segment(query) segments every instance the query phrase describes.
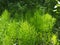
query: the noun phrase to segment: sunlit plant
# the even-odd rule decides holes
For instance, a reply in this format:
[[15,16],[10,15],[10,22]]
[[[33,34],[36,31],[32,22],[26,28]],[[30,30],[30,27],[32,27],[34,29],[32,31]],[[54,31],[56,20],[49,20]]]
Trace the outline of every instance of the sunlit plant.
[[18,43],[20,45],[35,45],[36,37],[37,34],[33,25],[32,27],[26,20],[25,22],[21,22],[20,27],[19,33],[18,36],[18,40],[19,38]]

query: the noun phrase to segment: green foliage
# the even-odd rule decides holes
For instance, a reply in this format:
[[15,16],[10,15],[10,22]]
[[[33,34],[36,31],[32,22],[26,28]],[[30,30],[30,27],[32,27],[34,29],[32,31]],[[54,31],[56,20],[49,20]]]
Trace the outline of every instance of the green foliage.
[[[44,14],[42,10],[42,13],[41,10],[37,10],[34,14],[34,15],[30,20],[31,24],[35,26],[38,36],[37,35],[38,40],[37,38],[37,43],[43,45],[51,45],[51,39],[50,41],[52,34],[52,29],[54,25],[54,24],[56,21],[56,19],[51,16],[51,15],[47,13],[48,14]],[[40,14],[40,12],[41,12],[41,13]]]
[[[30,21],[33,25],[35,25],[35,26],[38,30],[40,30],[40,31],[50,31],[54,25],[55,22],[56,22],[56,19],[51,16],[50,14],[47,13],[47,14],[44,14],[43,11],[42,11],[41,10],[39,11],[38,9],[37,11],[34,13],[34,17],[33,17],[30,19]],[[42,12],[40,13],[40,12]],[[42,13],[42,14],[41,14]]]
[[[0,8],[1,6],[0,12],[1,16],[0,14],[0,45],[60,45],[59,38],[58,40],[58,35],[55,35],[56,33],[54,35],[53,30],[54,32],[53,28],[55,24],[55,23],[58,19],[58,22],[59,22],[60,18],[59,19],[60,15],[59,17],[60,11],[60,4],[57,4],[58,0],[0,0]],[[54,8],[54,6],[57,6],[57,8]],[[56,16],[56,18],[55,18],[51,16]],[[59,35],[59,31],[57,32]],[[55,10],[56,9],[56,11],[52,11]],[[59,23],[58,23],[58,24],[60,27]],[[60,28],[58,29],[59,30],[60,30]]]
[[57,36],[55,35],[53,35],[51,41],[52,39],[52,43],[55,45],[56,45],[57,41]]
[[9,20],[10,16],[10,12],[9,14],[8,10],[4,10],[1,16],[1,19],[0,20],[6,21]]
[[6,36],[7,25],[9,17],[7,17],[9,13],[7,12],[9,11],[5,10],[0,18],[0,44],[3,45],[3,41],[5,36]]
[[26,20],[25,22],[21,22],[20,27],[18,39],[19,37],[19,40],[18,42],[20,42],[17,44],[22,45],[29,45],[27,44],[31,45],[35,45],[36,37],[37,34],[34,27],[30,25]]

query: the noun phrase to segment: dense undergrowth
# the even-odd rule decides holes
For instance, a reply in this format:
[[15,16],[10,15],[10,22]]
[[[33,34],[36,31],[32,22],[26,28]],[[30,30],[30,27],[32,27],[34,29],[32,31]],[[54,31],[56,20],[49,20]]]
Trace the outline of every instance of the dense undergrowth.
[[[49,14],[48,13],[44,14],[46,13],[42,14],[44,13],[40,14],[40,11],[38,10],[35,11],[32,17],[31,12],[28,11],[27,13],[26,11],[25,18],[23,14],[20,15],[23,15],[19,17],[19,19],[16,17],[12,19],[10,16],[10,12],[8,10],[4,10],[1,16],[0,17],[0,45],[15,45],[13,44],[18,45],[59,45],[58,38],[57,34],[55,34],[51,31],[54,31],[52,29],[56,21],[56,19]],[[15,15],[19,16],[18,15],[17,12]],[[29,14],[30,14],[30,15],[29,16]],[[27,15],[28,15],[28,16],[27,17]],[[17,22],[17,20],[18,20],[18,21]]]
[[0,45],[60,45],[60,0],[0,0]]

